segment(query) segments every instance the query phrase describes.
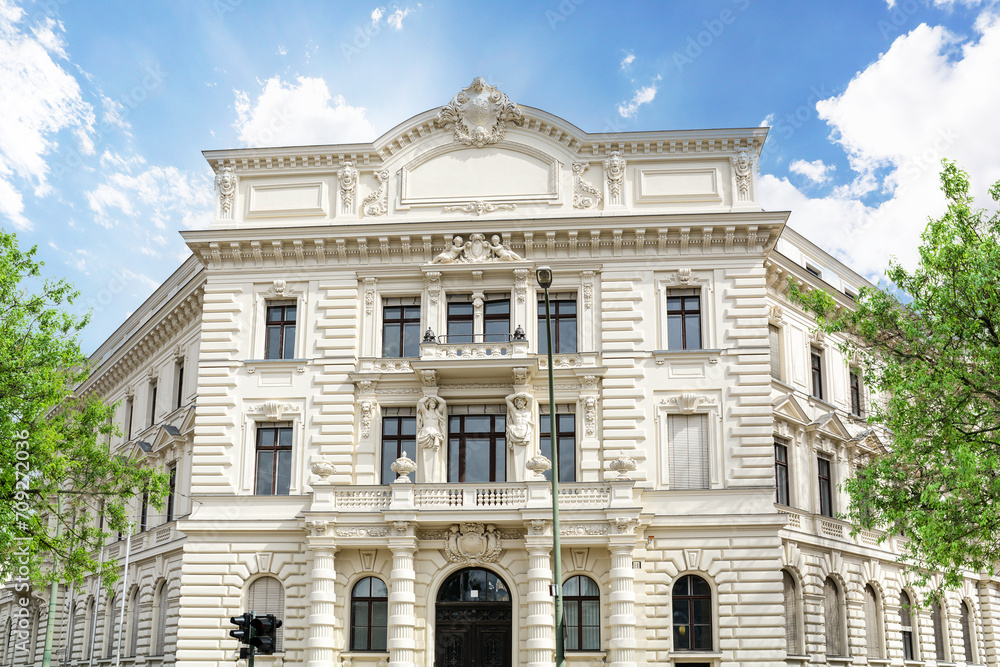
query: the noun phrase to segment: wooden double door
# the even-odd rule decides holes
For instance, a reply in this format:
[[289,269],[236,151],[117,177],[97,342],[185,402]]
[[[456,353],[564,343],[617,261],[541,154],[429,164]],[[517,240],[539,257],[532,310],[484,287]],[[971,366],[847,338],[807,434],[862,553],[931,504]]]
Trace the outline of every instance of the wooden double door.
[[506,584],[492,572],[471,568],[452,575],[442,588],[436,604],[435,619],[435,667],[512,667],[512,605]]

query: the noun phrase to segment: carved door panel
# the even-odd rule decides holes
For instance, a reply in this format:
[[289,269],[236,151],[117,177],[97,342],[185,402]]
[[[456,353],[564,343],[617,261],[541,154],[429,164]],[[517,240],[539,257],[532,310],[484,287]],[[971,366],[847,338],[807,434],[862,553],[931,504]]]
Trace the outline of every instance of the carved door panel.
[[479,605],[438,603],[436,613],[435,667],[511,667],[511,610],[509,605]]

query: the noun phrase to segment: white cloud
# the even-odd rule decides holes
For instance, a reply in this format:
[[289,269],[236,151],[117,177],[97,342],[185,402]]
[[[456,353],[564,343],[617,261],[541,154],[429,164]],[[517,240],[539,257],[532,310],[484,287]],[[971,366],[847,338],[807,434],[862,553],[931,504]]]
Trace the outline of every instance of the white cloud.
[[287,55],[287,51],[285,47],[281,45],[280,44],[277,48],[277,55],[283,56]]
[[774,114],[773,113],[765,115],[765,117],[760,123],[758,127],[769,127],[773,124],[774,120]]
[[373,27],[379,24],[384,14],[384,7],[376,7],[371,13],[371,23]]
[[[784,179],[761,177],[760,198],[766,208],[792,209],[789,223],[866,275],[877,276],[886,268],[889,253],[910,267],[916,263],[920,235],[929,216],[939,216],[945,208],[939,181],[942,157],[952,159],[971,174],[974,197],[985,206],[987,186],[1000,178],[1000,167],[995,158],[995,148],[1000,142],[1000,124],[996,123],[995,101],[1000,95],[1000,80],[995,75],[1000,56],[1000,23],[994,18],[979,21],[982,31],[977,40],[958,37],[942,27],[921,26],[896,39],[880,59],[854,77],[842,94],[816,103],[818,114],[832,129],[831,138],[844,149],[853,173],[853,180],[836,188],[830,196],[811,200]],[[866,205],[859,200],[867,194]]]
[[627,70],[635,60],[636,58],[633,52],[629,51],[623,58],[620,62],[620,66],[622,70]]
[[401,9],[395,6],[394,12],[387,18],[387,23],[397,31],[402,30],[402,22],[411,12],[410,8]]
[[67,59],[62,36],[62,25],[49,18],[41,21],[27,30],[23,24],[24,11],[7,0],[0,0],[0,82],[4,103],[0,105],[0,211],[17,229],[31,229],[31,223],[23,216],[24,202],[19,186],[33,183],[35,196],[44,196],[52,190],[47,181],[50,169],[45,157],[57,148],[59,132],[66,131],[75,137],[82,153],[91,154],[94,148],[91,136],[94,130],[95,117],[93,107],[83,101],[78,81],[55,61]]
[[618,113],[623,118],[629,118],[633,116],[642,105],[652,102],[655,98],[657,91],[657,86],[655,82],[660,80],[661,77],[657,76],[654,82],[637,90],[630,101],[618,105]]
[[353,142],[373,139],[375,135],[374,127],[367,120],[365,107],[351,107],[342,96],[332,97],[323,78],[298,77],[295,84],[283,82],[278,75],[264,82],[262,90],[253,104],[245,91],[235,91],[237,119],[234,126],[240,133],[239,140],[250,147],[269,146],[312,145],[330,143]]
[[[133,167],[141,164],[141,159],[135,158],[128,160],[108,153],[106,164],[124,168],[106,174],[104,181],[86,195],[89,207],[94,212],[96,222],[107,228],[122,223],[120,218],[132,219],[132,224],[141,226],[147,241],[145,248],[156,255],[155,246],[163,246],[168,239],[160,230],[175,228],[179,225],[187,227],[192,220],[208,218],[213,204],[213,190],[210,176],[205,174],[191,174],[170,166],[166,167],[154,166],[133,174]],[[150,221],[154,229],[147,228]]]
[[804,177],[813,183],[820,184],[826,181],[830,178],[830,172],[835,169],[835,165],[825,165],[823,161],[818,159],[811,162],[799,159],[792,162],[789,166],[789,170]]

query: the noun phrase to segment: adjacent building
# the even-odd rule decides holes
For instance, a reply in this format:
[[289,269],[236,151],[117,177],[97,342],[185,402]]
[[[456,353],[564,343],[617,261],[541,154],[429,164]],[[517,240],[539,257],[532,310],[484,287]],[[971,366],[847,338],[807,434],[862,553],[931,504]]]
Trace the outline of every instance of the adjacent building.
[[[840,484],[880,439],[864,419],[869,398],[857,369],[787,296],[788,278],[829,291],[847,308],[865,280],[785,225],[788,213],[761,210],[755,174],[767,128],[593,134],[541,110],[519,105],[478,77],[444,106],[411,118],[370,144],[206,151],[216,176],[217,205],[210,229],[182,233],[193,254],[95,353],[96,372],[82,389],[116,402],[123,437],[112,443],[170,471],[173,492],[164,510],[136,505],[136,535],[107,545],[104,557],[130,563],[111,600],[95,583],[60,594],[56,660],[104,665],[120,650],[122,665],[214,667],[238,660],[229,618],[250,609],[283,618],[276,655],[257,657],[257,665],[494,667],[553,663],[551,432],[558,438],[563,582],[568,665],[681,666],[996,664],[1000,638],[1000,580],[976,572],[936,607],[910,606],[923,597],[897,561],[902,537],[849,531]],[[48,591],[30,593],[34,635],[27,653],[14,654],[9,621],[15,591],[7,589],[0,605],[4,665],[40,663]],[[544,301],[535,270],[549,266],[555,401],[549,400]]]

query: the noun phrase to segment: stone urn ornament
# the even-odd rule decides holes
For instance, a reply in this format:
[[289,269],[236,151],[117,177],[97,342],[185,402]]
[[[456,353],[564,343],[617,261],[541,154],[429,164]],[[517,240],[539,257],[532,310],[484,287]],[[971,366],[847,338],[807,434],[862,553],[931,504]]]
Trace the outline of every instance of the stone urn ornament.
[[390,466],[391,470],[399,475],[394,483],[412,483],[408,476],[417,470],[416,462],[407,457],[405,450],[401,457],[397,458]]
[[544,479],[544,473],[552,468],[551,463],[549,459],[541,455],[537,455],[532,457],[526,462],[525,467],[533,473],[534,478],[535,480]]
[[617,479],[624,481],[630,480],[629,473],[636,470],[637,464],[632,458],[625,456],[620,456],[609,465],[611,470],[618,473]]
[[328,477],[335,473],[335,468],[333,464],[325,460],[318,460],[311,464],[311,472],[319,477],[319,481],[324,483],[328,482]]

